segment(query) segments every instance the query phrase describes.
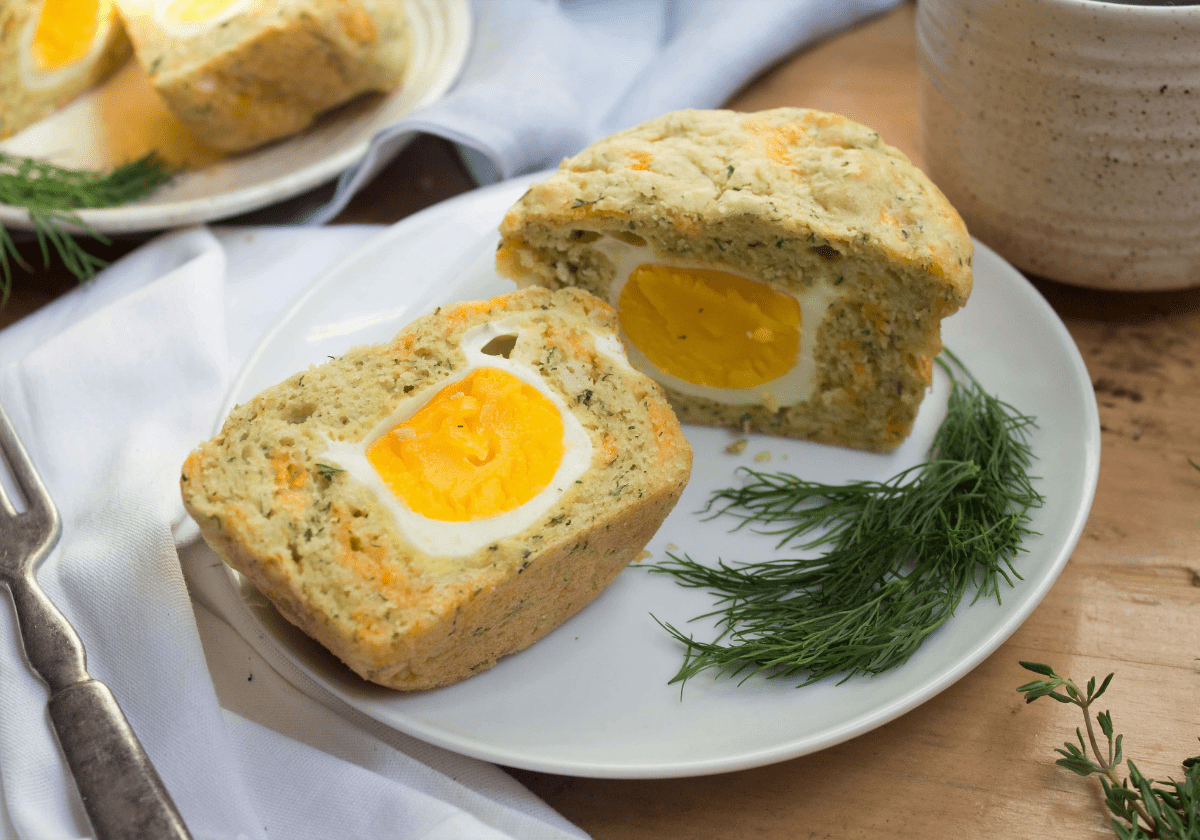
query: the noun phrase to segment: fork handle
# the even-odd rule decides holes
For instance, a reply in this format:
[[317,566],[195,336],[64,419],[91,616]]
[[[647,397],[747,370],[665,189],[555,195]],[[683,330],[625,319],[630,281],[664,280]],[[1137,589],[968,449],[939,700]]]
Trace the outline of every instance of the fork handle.
[[71,625],[30,574],[10,582],[9,589],[15,605],[24,648],[29,663],[50,688],[48,708],[55,732],[98,840],[184,840],[190,836],[170,796],[110,690],[87,674],[85,649]]
[[110,690],[101,682],[90,679],[53,692],[48,703],[51,720],[98,840],[159,840],[191,838],[171,798]]
[[90,678],[86,670],[86,654],[81,640],[66,618],[46,594],[31,573],[10,581],[9,587],[16,611],[22,644],[29,664],[49,687],[52,693]]

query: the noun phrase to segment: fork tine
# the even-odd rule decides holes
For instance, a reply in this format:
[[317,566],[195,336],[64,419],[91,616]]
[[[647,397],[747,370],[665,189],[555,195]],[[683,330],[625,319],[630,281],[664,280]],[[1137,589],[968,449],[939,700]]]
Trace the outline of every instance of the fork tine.
[[[2,405],[0,405],[0,448],[17,485],[24,498],[27,513],[54,523],[57,519],[57,512],[49,493],[33,465],[32,461],[16,433]],[[0,486],[0,501],[10,514],[15,514],[15,507]]]

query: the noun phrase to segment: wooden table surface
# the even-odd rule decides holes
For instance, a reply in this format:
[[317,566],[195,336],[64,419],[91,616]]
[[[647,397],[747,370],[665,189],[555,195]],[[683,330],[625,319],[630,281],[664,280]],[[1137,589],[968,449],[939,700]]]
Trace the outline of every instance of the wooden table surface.
[[[1200,291],[1130,294],[1093,291],[1033,280],[1062,318],[1083,355],[1099,402],[1103,447],[1098,489],[1084,534],[1059,580],[1024,625],[976,669],[923,706],[868,734],[822,752],[758,769],[700,778],[642,781],[584,779],[513,770],[514,775],[595,838],[651,839],[977,837],[999,840],[1036,837],[1113,837],[1098,784],[1055,766],[1055,748],[1074,735],[1079,711],[1046,699],[1028,707],[1014,688],[1031,677],[1017,665],[1019,660],[1043,661],[1080,680],[1117,673],[1102,706],[1111,710],[1128,754],[1148,776],[1182,778],[1181,760],[1200,751],[1200,474],[1188,461],[1200,462]],[[801,51],[757,79],[728,104],[739,111],[793,105],[837,111],[877,128],[884,138],[920,162],[913,6],[911,2],[812,49]],[[470,180],[447,143],[427,137],[412,144],[337,221],[390,222],[471,187]],[[74,282],[54,268],[33,280],[19,276],[0,326],[14,321],[68,290]],[[137,244],[123,240],[108,250],[114,258]]]

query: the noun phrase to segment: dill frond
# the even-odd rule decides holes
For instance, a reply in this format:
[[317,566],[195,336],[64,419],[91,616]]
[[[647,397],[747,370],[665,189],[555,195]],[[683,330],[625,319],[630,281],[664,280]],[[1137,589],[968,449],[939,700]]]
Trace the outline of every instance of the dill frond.
[[832,677],[882,673],[903,663],[952,615],[972,586],[976,597],[1001,597],[1002,586],[1021,578],[1013,564],[1029,531],[1029,510],[1044,503],[1028,472],[1034,457],[1027,439],[1035,420],[985,392],[957,358],[947,352],[950,362],[938,359],[952,381],[947,413],[932,442],[928,460],[883,482],[862,481],[833,485],[803,480],[791,474],[744,470],[745,485],[716,492],[706,508],[710,517],[731,516],[741,520],[738,526],[778,537],[778,548],[819,552],[818,556],[769,560],[736,565],[718,561],[716,568],[677,554],[647,568],[672,576],[682,585],[709,591],[715,599],[715,609],[701,618],[717,618],[719,635],[713,642],[699,641],[667,623],[659,623],[684,646],[684,663],[670,682],[683,682],[709,669],[723,676],[800,678],[802,686]]
[[[104,260],[89,253],[72,230],[81,230],[83,235],[105,244],[111,243],[108,238],[84,224],[76,212],[81,209],[117,206],[145,197],[172,177],[163,162],[153,153],[105,172],[70,169],[43,161],[0,153],[0,203],[27,210],[41,250],[43,265],[49,266],[52,253],[56,254],[68,270],[81,281],[89,279],[106,264]],[[0,307],[6,303],[11,292],[14,265],[27,272],[34,270],[18,251],[8,231],[0,224]]]

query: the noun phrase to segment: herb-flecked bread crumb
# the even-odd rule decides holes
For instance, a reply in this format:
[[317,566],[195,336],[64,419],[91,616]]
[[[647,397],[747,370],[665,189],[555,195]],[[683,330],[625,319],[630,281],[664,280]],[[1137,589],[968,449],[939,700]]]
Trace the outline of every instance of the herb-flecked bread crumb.
[[[217,436],[198,447],[185,462],[180,483],[185,506],[216,553],[247,578],[290,620],[366,679],[399,690],[423,689],[457,682],[536,642],[596,597],[644,547],[675,504],[690,475],[692,452],[658,385],[626,364],[614,335],[614,313],[605,303],[580,290],[549,291],[538,287],[483,301],[450,305],[413,322],[386,345],[354,348],[340,357],[297,374],[234,409]],[[357,442],[392,415],[399,402],[431,396],[466,370],[466,359],[459,345],[467,331],[490,320],[515,317],[522,323],[511,355],[564,401],[589,435],[592,454],[585,472],[531,526],[502,535],[466,556],[433,556],[415,547],[377,495],[324,457],[329,440]]]
[[496,270],[522,285],[584,288],[616,305],[613,294],[623,280],[603,248],[606,237],[639,243],[662,262],[723,269],[797,296],[816,288],[830,290],[828,307],[816,328],[816,386],[808,398],[786,406],[769,399],[737,406],[665,387],[680,420],[885,452],[906,439],[932,378],[932,360],[942,350],[940,322],[965,304],[972,288],[972,242],[960,217],[936,186],[899,151],[883,142],[875,131],[838,115],[795,107],[752,113],[694,110],[673,112],[599,141],[561,164],[557,172],[528,191],[503,217]]

